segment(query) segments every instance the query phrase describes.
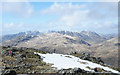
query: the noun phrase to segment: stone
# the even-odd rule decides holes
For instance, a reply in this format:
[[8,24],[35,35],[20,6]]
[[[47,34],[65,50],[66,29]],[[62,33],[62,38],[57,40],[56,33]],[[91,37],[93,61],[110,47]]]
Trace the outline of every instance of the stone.
[[5,75],[17,75],[16,71],[12,70],[7,70],[2,74]]
[[22,58],[26,58],[26,56],[27,55],[23,54],[19,56]]
[[78,68],[75,68],[73,69],[75,73],[83,72],[82,71],[82,69]]

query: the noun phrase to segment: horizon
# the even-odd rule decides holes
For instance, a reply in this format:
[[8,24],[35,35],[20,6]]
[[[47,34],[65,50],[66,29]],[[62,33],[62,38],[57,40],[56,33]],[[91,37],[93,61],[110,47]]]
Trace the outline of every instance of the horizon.
[[2,8],[3,9],[2,18],[3,22],[2,27],[2,34],[0,34],[1,35],[13,34],[21,32],[31,31],[35,31],[46,32],[50,30],[61,31],[68,31],[79,32],[84,30],[98,32],[96,33],[109,34],[114,33],[118,34],[118,6],[117,2],[4,2]]

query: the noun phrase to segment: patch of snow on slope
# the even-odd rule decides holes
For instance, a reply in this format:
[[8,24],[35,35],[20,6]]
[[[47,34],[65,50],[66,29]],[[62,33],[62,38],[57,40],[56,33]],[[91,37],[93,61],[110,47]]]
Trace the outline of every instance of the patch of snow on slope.
[[118,71],[111,69],[107,67],[102,66],[98,64],[90,62],[90,61],[80,59],[80,58],[70,55],[56,54],[55,53],[51,54],[43,54],[34,52],[34,54],[37,54],[41,56],[42,58],[43,56],[43,61],[47,62],[45,63],[50,63],[55,64],[51,66],[54,67],[55,67],[59,70],[62,69],[66,69],[73,68],[77,67],[85,70],[88,71],[94,72],[94,71],[87,68],[89,66],[91,68],[96,68],[97,67],[102,68],[107,71],[110,71],[114,73],[120,73]]

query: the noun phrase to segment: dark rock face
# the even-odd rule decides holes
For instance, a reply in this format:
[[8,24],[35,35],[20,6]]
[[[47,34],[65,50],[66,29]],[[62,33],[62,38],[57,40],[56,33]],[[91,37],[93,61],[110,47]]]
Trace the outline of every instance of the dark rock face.
[[13,70],[7,70],[1,75],[17,75],[15,71]]

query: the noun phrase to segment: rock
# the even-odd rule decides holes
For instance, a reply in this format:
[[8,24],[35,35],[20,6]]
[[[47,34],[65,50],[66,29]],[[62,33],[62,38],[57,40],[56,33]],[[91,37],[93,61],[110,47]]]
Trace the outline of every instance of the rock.
[[16,71],[12,70],[7,70],[1,75],[17,75]]
[[27,55],[23,54],[19,56],[22,58],[26,58],[26,56]]
[[74,70],[70,70],[69,73],[74,73]]
[[[39,59],[42,59],[42,57],[39,55],[38,54],[35,54],[37,56],[39,57]],[[34,54],[34,53],[33,53]]]
[[75,68],[73,69],[62,69],[57,72],[57,73],[62,74],[76,74],[84,72],[85,71],[79,68]]
[[32,74],[36,73],[34,72],[36,71],[32,71]]
[[82,69],[78,68],[75,68],[73,69],[75,73],[83,72],[82,71]]
[[29,48],[23,47],[19,48],[24,51]]
[[6,66],[3,66],[2,69],[6,69]]
[[61,70],[57,72],[60,74],[65,74],[66,72],[66,70],[62,69]]
[[19,57],[18,59],[17,57],[17,63],[19,63],[23,62],[23,59]]
[[9,53],[8,51],[2,51],[2,55],[6,56],[10,54]]

